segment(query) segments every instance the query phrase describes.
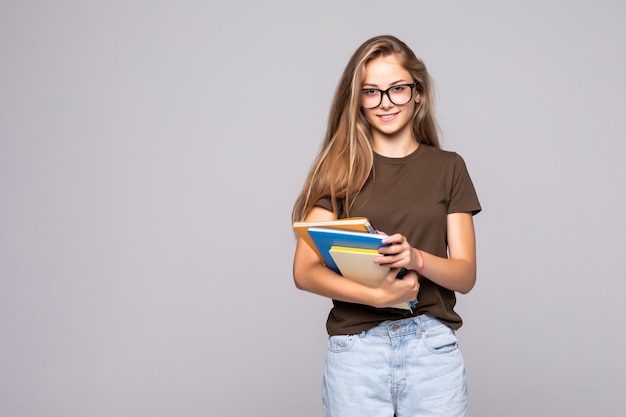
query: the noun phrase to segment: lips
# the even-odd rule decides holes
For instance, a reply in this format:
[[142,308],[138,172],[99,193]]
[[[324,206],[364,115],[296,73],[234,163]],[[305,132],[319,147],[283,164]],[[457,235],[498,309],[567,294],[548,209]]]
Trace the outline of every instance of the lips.
[[399,113],[400,112],[396,112],[396,113],[380,115],[377,115],[377,116],[381,121],[386,122],[392,121],[396,118]]

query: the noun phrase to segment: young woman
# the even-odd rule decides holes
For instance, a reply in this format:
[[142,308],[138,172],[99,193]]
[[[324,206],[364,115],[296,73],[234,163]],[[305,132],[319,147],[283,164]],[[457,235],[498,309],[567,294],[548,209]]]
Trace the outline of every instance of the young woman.
[[[356,50],[346,66],[335,93],[323,146],[310,171],[293,209],[293,221],[319,221],[358,216],[367,217],[377,230],[388,235],[376,262],[392,269],[379,288],[370,288],[346,279],[325,266],[311,248],[302,239],[297,242],[292,273],[297,287],[332,299],[333,305],[327,320],[328,350],[323,381],[323,404],[326,417],[467,416],[467,399],[464,364],[454,334],[463,322],[455,310],[455,292],[467,293],[474,287],[476,276],[475,239],[472,216],[481,210],[475,190],[463,160],[458,154],[441,150],[434,116],[431,82],[425,66],[405,43],[392,36],[379,36],[366,41]],[[417,301],[413,311],[388,307],[405,301]],[[401,279],[395,279],[401,267],[409,272]]]

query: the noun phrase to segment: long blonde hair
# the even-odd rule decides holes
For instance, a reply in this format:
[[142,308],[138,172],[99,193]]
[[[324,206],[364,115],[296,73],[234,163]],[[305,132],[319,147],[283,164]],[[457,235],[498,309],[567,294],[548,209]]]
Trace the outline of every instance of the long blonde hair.
[[424,64],[405,43],[393,36],[385,35],[372,38],[363,43],[353,54],[343,72],[335,92],[329,116],[325,137],[320,152],[311,167],[302,189],[293,207],[292,221],[302,221],[319,199],[330,196],[334,213],[339,217],[342,213],[348,215],[352,202],[369,177],[373,166],[372,129],[361,111],[360,93],[365,73],[365,65],[375,58],[396,55],[416,82],[416,90],[420,95],[420,104],[416,109],[413,119],[413,134],[418,142],[440,148],[437,125],[434,116],[434,106],[430,77]]

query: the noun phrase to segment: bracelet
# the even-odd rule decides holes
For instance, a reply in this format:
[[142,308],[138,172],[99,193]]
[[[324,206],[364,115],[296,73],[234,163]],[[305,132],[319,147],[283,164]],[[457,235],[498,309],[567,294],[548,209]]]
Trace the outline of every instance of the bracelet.
[[419,249],[415,248],[414,249],[416,250],[420,257],[422,262],[422,267],[416,270],[418,272],[422,272],[425,266],[425,263],[424,258],[422,253]]

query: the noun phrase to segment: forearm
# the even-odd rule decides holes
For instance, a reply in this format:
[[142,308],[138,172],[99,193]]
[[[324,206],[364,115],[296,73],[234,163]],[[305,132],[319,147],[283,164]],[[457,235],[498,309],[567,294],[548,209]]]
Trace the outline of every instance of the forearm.
[[293,271],[295,286],[299,289],[336,300],[354,303],[373,305],[377,304],[374,289],[365,286],[346,279],[320,263],[316,263],[305,266],[299,266],[296,262]]
[[[465,294],[469,292],[474,286],[476,281],[476,254],[475,237],[471,213],[454,213],[447,216],[447,226],[448,232],[447,237],[449,257],[441,257],[421,251],[414,250],[417,256],[413,257],[418,259],[416,269],[419,273],[442,287]],[[423,259],[420,259],[420,252]]]
[[417,252],[415,270],[421,275],[427,278],[431,281],[447,289],[465,294],[469,292],[475,284],[476,280],[476,266],[475,261],[468,259],[452,259],[439,257],[417,249],[413,249]]

